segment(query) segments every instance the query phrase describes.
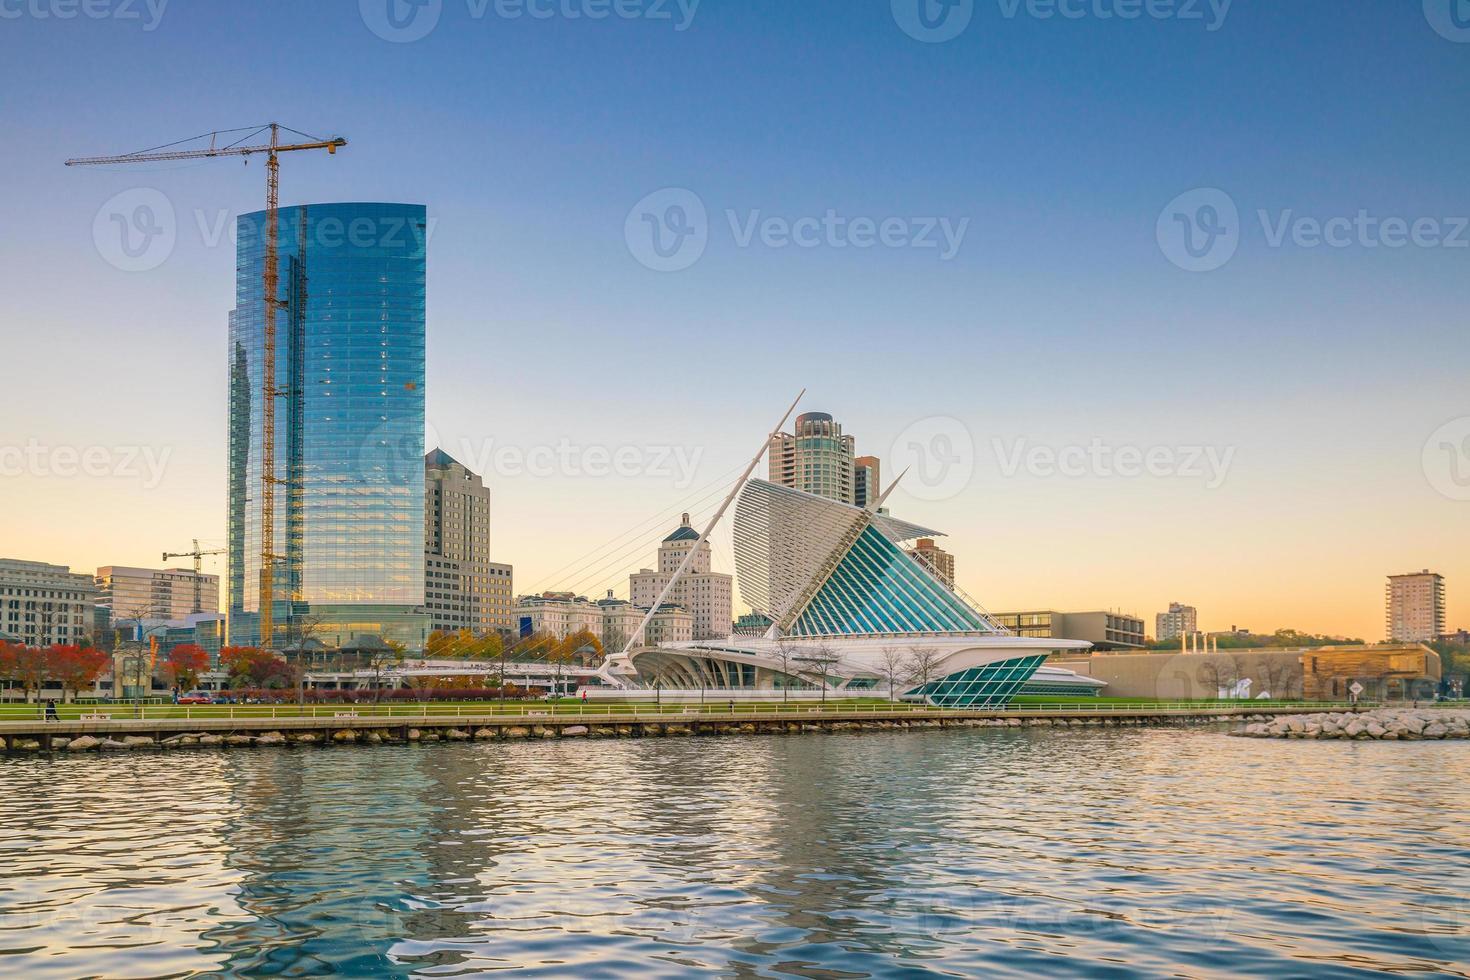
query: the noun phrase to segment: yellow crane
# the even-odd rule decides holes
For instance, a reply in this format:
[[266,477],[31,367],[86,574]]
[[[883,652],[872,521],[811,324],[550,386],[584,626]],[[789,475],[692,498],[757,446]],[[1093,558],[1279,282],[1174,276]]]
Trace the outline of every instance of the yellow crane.
[[[213,132],[153,148],[120,155],[73,158],[64,162],[68,166],[104,165],[187,160],[231,156],[247,157],[261,153],[267,154],[266,248],[263,275],[263,324],[262,413],[263,434],[261,472],[260,639],[268,649],[273,641],[274,565],[284,559],[274,551],[274,497],[276,485],[284,482],[275,476],[275,400],[286,392],[276,384],[276,316],[283,304],[279,296],[279,168],[278,155],[287,152],[325,149],[330,155],[348,144],[342,137],[317,138],[273,122],[260,126]],[[283,130],[303,142],[281,143],[280,136]],[[193,143],[208,138],[208,147],[184,148],[184,144]],[[269,143],[251,143],[269,130]]]
[[161,561],[166,562],[174,558],[189,557],[193,558],[193,570],[194,574],[193,587],[194,594],[192,610],[195,614],[205,612],[202,608],[202,586],[200,578],[202,573],[202,557],[226,554],[227,550],[223,548],[207,550],[201,550],[198,538],[192,540],[193,549],[189,551],[176,553],[163,552]]

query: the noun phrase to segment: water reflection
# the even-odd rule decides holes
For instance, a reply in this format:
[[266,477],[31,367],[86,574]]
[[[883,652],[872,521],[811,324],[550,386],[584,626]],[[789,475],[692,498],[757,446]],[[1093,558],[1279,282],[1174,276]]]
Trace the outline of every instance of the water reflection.
[[476,975],[509,968],[549,976],[600,974],[857,977],[894,975],[1323,975],[1420,971],[1465,976],[1470,931],[1463,855],[1470,844],[1462,746],[1277,742],[1231,739],[1205,731],[984,731],[202,752],[0,761],[0,971],[29,977],[160,976]]

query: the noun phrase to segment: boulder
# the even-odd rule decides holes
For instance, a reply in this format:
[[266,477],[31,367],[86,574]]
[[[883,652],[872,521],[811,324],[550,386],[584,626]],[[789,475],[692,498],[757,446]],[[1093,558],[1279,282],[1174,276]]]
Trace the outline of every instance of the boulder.
[[265,747],[274,746],[282,746],[286,745],[286,738],[281,733],[275,732],[269,732],[261,735],[256,738],[255,745]]
[[588,735],[589,731],[588,727],[581,725],[573,725],[562,729],[561,734],[564,737],[584,737]]
[[256,744],[256,737],[242,734],[232,734],[225,737],[224,744],[230,747],[248,747]]
[[501,729],[501,735],[505,738],[526,738],[531,734],[528,728],[521,726],[508,726]]
[[125,742],[108,738],[101,741],[98,747],[104,750],[128,750],[133,747]]
[[214,734],[204,734],[199,737],[198,742],[199,746],[213,747],[217,747],[224,744],[224,737]]
[[494,738],[495,733],[492,729],[486,728],[479,728],[474,731],[473,737],[478,740],[485,740]]
[[410,728],[407,733],[407,737],[409,741],[417,741],[421,739],[422,735],[421,731],[416,728]]
[[293,734],[290,739],[294,744],[300,744],[305,745],[318,743],[320,739],[319,735],[314,732],[307,731]]
[[[41,742],[36,739],[21,737],[11,738],[9,745],[12,751],[22,751],[31,752],[41,750]],[[66,747],[70,750],[70,744]]]
[[100,744],[98,739],[89,735],[84,735],[73,739],[66,746],[67,750],[73,752],[80,752],[96,748]]
[[458,729],[449,729],[444,734],[444,738],[451,741],[461,741],[468,740],[472,737],[468,732]]
[[382,734],[375,730],[368,730],[362,734],[361,741],[367,744],[382,744],[383,740]]
[[122,741],[130,747],[138,748],[141,747],[154,747],[156,743],[153,738],[145,736],[130,736],[123,737]]
[[355,731],[348,729],[342,729],[333,733],[332,740],[337,743],[343,743],[356,742],[358,737]]

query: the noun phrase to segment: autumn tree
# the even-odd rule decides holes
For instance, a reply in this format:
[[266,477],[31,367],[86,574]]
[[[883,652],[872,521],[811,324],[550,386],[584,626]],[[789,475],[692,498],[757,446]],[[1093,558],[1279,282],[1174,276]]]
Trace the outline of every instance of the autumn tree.
[[171,649],[160,669],[170,683],[181,688],[194,688],[198,683],[199,675],[210,667],[210,659],[207,651],[195,644],[183,644]]
[[221,663],[228,671],[232,687],[242,680],[250,686],[265,688],[290,687],[294,682],[294,670],[283,658],[270,651],[252,647],[227,647],[221,651]]
[[69,645],[54,645],[45,652],[45,669],[50,678],[58,681],[62,688],[64,701],[68,692],[75,696],[84,688],[90,688],[109,666],[110,658],[99,650]]

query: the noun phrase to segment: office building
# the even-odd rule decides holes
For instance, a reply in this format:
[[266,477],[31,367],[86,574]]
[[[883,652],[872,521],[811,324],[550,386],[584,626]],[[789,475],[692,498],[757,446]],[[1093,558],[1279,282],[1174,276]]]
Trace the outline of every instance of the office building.
[[95,585],[92,575],[71,572],[69,567],[25,560],[0,559],[0,631],[12,642],[27,646],[74,645],[90,634],[94,618]]
[[434,449],[425,456],[424,540],[425,606],[432,630],[446,632],[468,629],[477,634],[515,629],[512,567],[490,560],[491,494],[478,476],[441,449]]
[[1171,601],[1168,611],[1156,614],[1156,627],[1155,638],[1160,641],[1176,640],[1183,636],[1198,633],[1198,618],[1196,608]]
[[938,547],[932,538],[921,538],[907,551],[914,559],[922,564],[948,586],[953,588],[955,584],[955,572],[954,555]]
[[[537,596],[521,596],[516,607],[519,634],[523,637],[544,633],[560,640],[584,630],[598,639],[608,651],[621,651],[646,616],[647,610],[625,600],[617,599],[609,592],[606,597],[595,602],[572,593],[548,592]],[[695,618],[685,607],[666,602],[648,622],[644,642],[648,644],[690,641],[693,637]]]
[[777,433],[772,436],[768,456],[769,478],[772,483],[849,504],[856,504],[855,483],[854,437],[843,434],[842,428],[828,413],[810,412],[797,416],[793,433]]
[[701,640],[729,636],[731,631],[733,608],[733,576],[712,572],[709,545],[700,541],[699,532],[692,527],[689,513],[684,513],[680,526],[665,538],[659,548],[657,569],[642,569],[630,576],[631,605],[643,610],[652,609],[689,553],[695,551],[689,567],[670,593],[664,603],[678,605],[693,616],[693,638]]
[[122,566],[104,566],[97,569],[95,579],[97,606],[111,609],[111,620],[139,619],[180,620],[197,613],[216,613],[219,609],[219,576],[194,572],[190,569],[156,569]]
[[862,456],[854,459],[854,506],[867,507],[877,501],[882,494],[881,475],[881,465],[879,459],[873,456]]
[[1399,642],[1422,642],[1434,640],[1446,630],[1444,578],[1426,569],[1418,573],[1389,576],[1386,591],[1386,639]]
[[[264,211],[243,215],[237,221],[236,305],[229,318],[229,439],[226,601],[228,644],[283,647],[310,637],[337,648],[374,635],[420,649],[426,636],[424,544],[425,208],[409,204],[345,203],[280,208],[279,289],[273,303],[275,363],[266,364]],[[270,635],[262,636],[262,599],[270,595]],[[266,433],[265,399],[273,399],[274,427]],[[266,539],[266,495],[273,500],[270,537]],[[271,477],[263,463],[266,447],[273,444]]]
[[1141,617],[1110,611],[1075,612],[1065,613],[1053,610],[1010,612],[993,614],[992,619],[1007,630],[1020,637],[1049,638],[1086,641],[1097,651],[1141,649],[1145,644],[1145,624]]

